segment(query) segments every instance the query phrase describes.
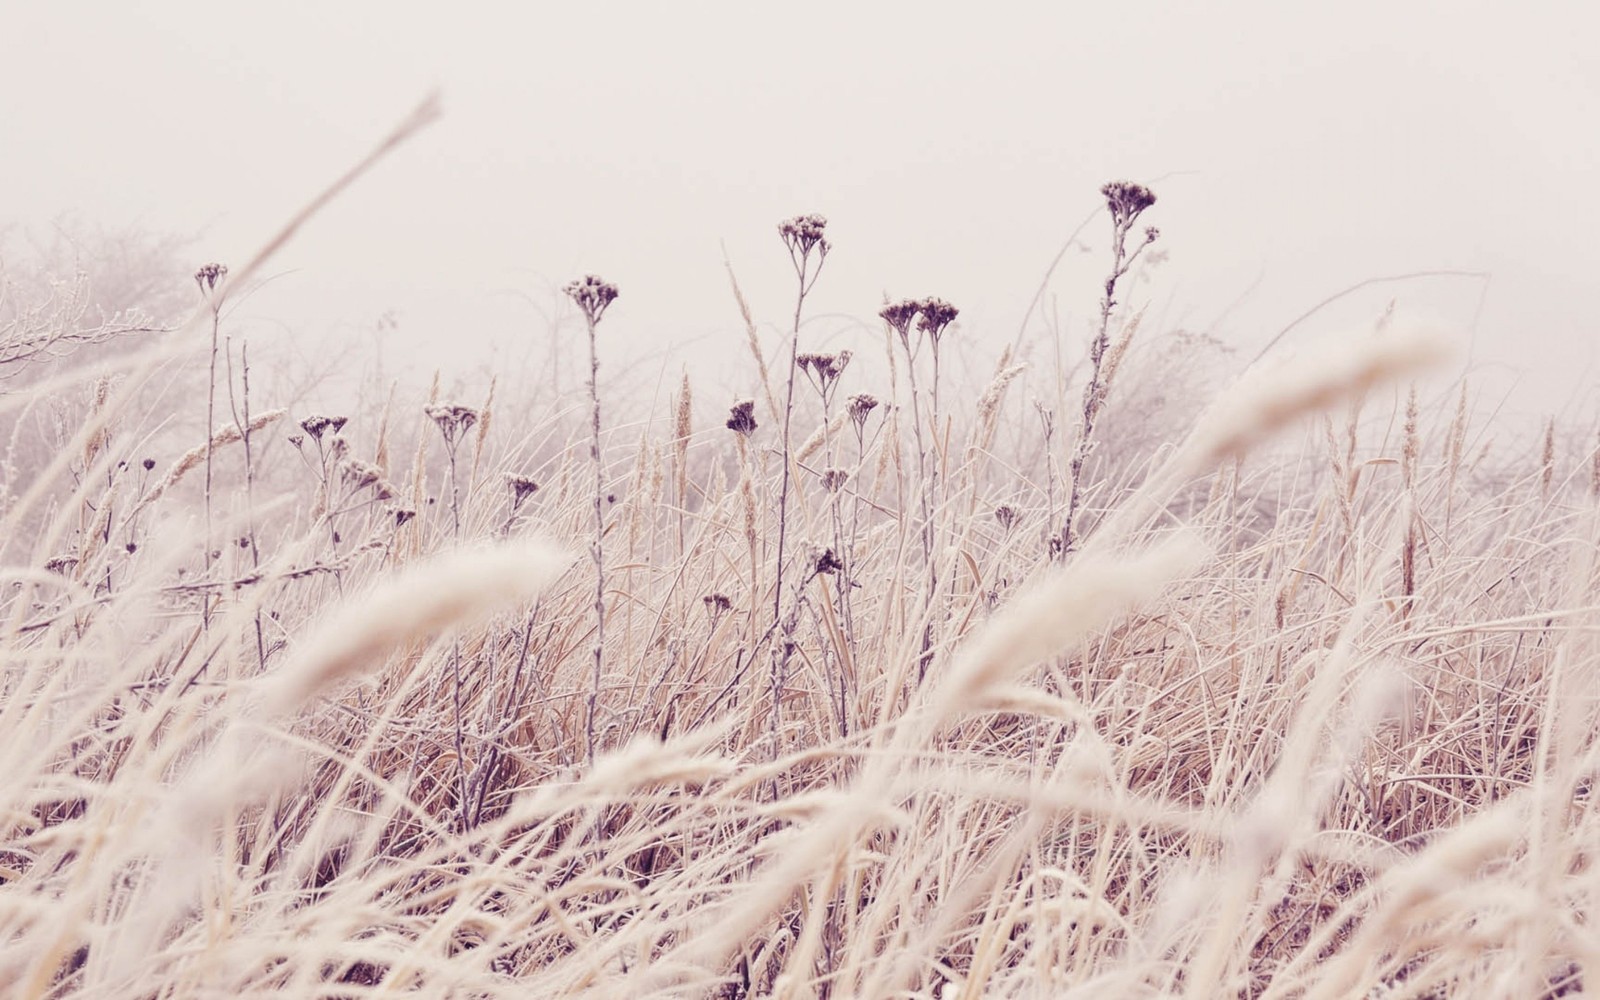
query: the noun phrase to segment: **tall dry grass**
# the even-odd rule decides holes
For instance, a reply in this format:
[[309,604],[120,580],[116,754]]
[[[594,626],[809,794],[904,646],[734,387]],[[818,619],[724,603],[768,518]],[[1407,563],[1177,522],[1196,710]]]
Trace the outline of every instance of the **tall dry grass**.
[[[1404,326],[1331,344],[1224,390],[1184,440],[1113,463],[1024,419],[1022,363],[1004,354],[982,392],[946,388],[937,407],[814,359],[852,398],[777,392],[751,320],[757,386],[776,420],[704,414],[687,377],[662,421],[612,424],[595,454],[580,414],[520,428],[481,400],[366,415],[281,414],[263,399],[200,442],[148,438],[131,390],[142,356],[102,390],[76,447],[31,483],[7,483],[0,524],[48,508],[45,531],[0,539],[0,984],[16,997],[367,996],[1551,996],[1578,992],[1595,976],[1593,815],[1597,522],[1590,458],[1556,448],[1488,470],[1463,395],[1426,409],[1412,390],[1393,440],[1361,416],[1445,353],[1439,338]],[[1095,366],[1085,433],[1117,438],[1101,409],[1111,369]],[[209,350],[203,321],[160,350]],[[63,370],[31,393],[67,391],[75,373]],[[1071,468],[1065,512],[1050,469]],[[1118,322],[1107,287],[1102,340]]]

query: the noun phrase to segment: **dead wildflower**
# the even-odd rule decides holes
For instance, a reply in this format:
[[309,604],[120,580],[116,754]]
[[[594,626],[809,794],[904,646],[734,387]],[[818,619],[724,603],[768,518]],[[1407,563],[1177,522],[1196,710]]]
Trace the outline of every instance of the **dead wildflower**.
[[224,265],[214,262],[203,265],[196,271],[194,277],[203,295],[209,296],[214,293],[217,286],[228,274],[228,268]]
[[331,430],[336,433],[343,427],[347,419],[343,417],[332,417],[313,413],[300,421],[300,428],[314,440],[320,442],[324,434]]
[[51,558],[45,562],[45,569],[50,572],[65,576],[73,570],[79,563],[79,559],[72,555],[60,555]]
[[304,436],[300,434],[291,434],[286,437],[290,444],[298,450],[302,448],[304,440]]
[[753,415],[755,403],[753,399],[744,399],[735,402],[730,409],[730,416],[725,425],[731,430],[746,437],[753,433],[758,426]]
[[959,310],[951,304],[939,298],[930,297],[919,303],[918,330],[927,334],[936,348],[943,333],[948,326],[959,315]]
[[619,295],[617,286],[591,274],[567,284],[563,290],[579,307],[591,325],[599,323],[603,314],[607,308]]
[[830,400],[838,381],[850,362],[853,354],[846,349],[836,353],[803,353],[796,356],[796,363],[806,374],[825,401]]
[[873,410],[877,408],[879,402],[874,396],[864,393],[852,395],[847,403],[847,413],[856,426],[858,434],[862,433],[866,421]]
[[[617,286],[592,274],[566,284],[564,291],[579,307],[585,318],[589,351],[590,463],[593,473],[593,528],[590,551],[595,570],[593,666],[586,706],[585,731],[586,755],[589,764],[594,764],[598,739],[597,722],[599,717],[607,618],[606,593],[604,504],[606,475],[602,447],[602,422],[601,401],[598,386],[598,340],[597,327],[604,313],[619,294]],[[457,696],[459,700],[460,682],[457,673]]]
[[385,478],[382,470],[372,464],[357,459],[349,458],[340,465],[340,474],[342,479],[353,491],[370,487],[374,488],[378,499],[388,499],[394,496],[394,488]]
[[830,468],[822,474],[822,483],[826,491],[831,494],[839,492],[847,482],[849,478],[849,472],[839,468]]
[[911,299],[904,299],[881,308],[879,316],[897,332],[906,350],[910,350],[910,332],[912,323],[922,308],[922,302]]
[[475,408],[448,402],[429,405],[424,408],[425,415],[438,426],[448,445],[453,446],[479,421],[479,413]]
[[725,594],[718,592],[703,596],[703,603],[709,613],[715,617],[730,610],[732,606],[732,600]]
[[821,256],[825,257],[831,246],[824,237],[824,232],[827,222],[824,216],[817,214],[797,215],[778,224],[780,235],[797,263],[810,255],[814,249],[818,250]]
[[1001,504],[996,507],[993,512],[995,518],[1005,532],[1009,533],[1013,529],[1019,518],[1019,512],[1015,506],[1008,504]]
[[402,527],[416,516],[416,510],[406,507],[393,506],[386,509],[388,516],[392,517],[396,528]]
[[1101,186],[1113,222],[1112,243],[1112,268],[1104,283],[1098,330],[1089,347],[1090,374],[1083,390],[1082,417],[1069,466],[1067,505],[1059,533],[1061,543],[1056,553],[1063,556],[1075,550],[1080,540],[1076,531],[1076,520],[1084,488],[1085,465],[1093,446],[1098,420],[1107,398],[1112,377],[1137,325],[1136,321],[1128,324],[1124,336],[1113,349],[1110,336],[1111,318],[1118,303],[1116,297],[1118,284],[1141,254],[1160,234],[1153,227],[1146,230],[1145,241],[1130,251],[1127,246],[1127,238],[1137,217],[1156,202],[1155,194],[1142,185],[1127,181],[1114,181]]
[[813,575],[835,574],[843,569],[843,565],[836,555],[833,549],[828,547],[822,547],[815,553],[812,559],[812,569]]
[[530,497],[539,490],[539,484],[530,477],[525,475],[507,474],[506,479],[507,485],[512,495],[513,510],[518,508]]
[[825,368],[818,371],[819,376],[824,377],[832,381],[837,381],[841,376],[853,358],[853,353],[847,349],[843,349],[835,354]]
[[[1133,182],[1123,181],[1113,181],[1102,186],[1101,193],[1107,200],[1107,204],[1116,225],[1121,228],[1129,226],[1138,215],[1156,202],[1156,196],[1147,187]],[[1155,236],[1148,236],[1152,241]],[[1147,230],[1147,234],[1155,230]]]

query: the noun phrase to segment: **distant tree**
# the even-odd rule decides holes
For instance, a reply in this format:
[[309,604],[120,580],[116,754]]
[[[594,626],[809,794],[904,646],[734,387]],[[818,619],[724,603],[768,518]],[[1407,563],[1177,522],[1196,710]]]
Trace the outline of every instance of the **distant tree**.
[[40,366],[73,355],[80,361],[129,349],[141,336],[174,324],[193,304],[193,289],[183,252],[191,240],[182,237],[154,235],[135,228],[118,230],[96,227],[69,216],[55,223],[45,235],[15,228],[0,231],[0,392],[14,391],[33,379]]

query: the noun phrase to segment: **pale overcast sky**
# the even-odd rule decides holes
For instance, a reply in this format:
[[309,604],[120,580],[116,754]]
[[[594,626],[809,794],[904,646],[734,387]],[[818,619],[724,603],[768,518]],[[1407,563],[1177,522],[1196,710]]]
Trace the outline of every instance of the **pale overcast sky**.
[[[722,266],[724,244],[761,319],[778,325],[791,309],[790,274],[774,223],[801,211],[827,214],[834,246],[813,312],[870,319],[882,296],[939,294],[960,306],[969,356],[985,364],[1013,337],[1046,265],[1113,178],[1147,181],[1161,198],[1144,220],[1161,228],[1168,260],[1137,290],[1167,327],[1207,328],[1248,350],[1326,296],[1365,278],[1434,268],[1490,271],[1490,285],[1444,278],[1380,288],[1308,326],[1308,333],[1376,313],[1391,296],[1477,330],[1485,378],[1519,370],[1553,409],[1593,389],[1600,310],[1595,224],[1600,206],[1600,15],[1589,3],[1143,3],[919,4],[286,2],[251,4],[103,2],[0,4],[0,221],[41,225],[68,209],[93,222],[196,234],[195,259],[238,262],[435,86],[447,116],[321,217],[290,246],[240,318],[305,343],[357,342],[387,309],[400,317],[390,348],[424,368],[469,369],[530,343],[544,344],[551,287],[589,270],[623,289],[604,327],[614,343],[686,357],[744,365],[742,334]],[[1103,269],[1106,221],[1099,218],[1052,285],[1073,346],[1081,343]],[[871,346],[874,334],[842,318],[817,321],[814,334],[836,345]]]

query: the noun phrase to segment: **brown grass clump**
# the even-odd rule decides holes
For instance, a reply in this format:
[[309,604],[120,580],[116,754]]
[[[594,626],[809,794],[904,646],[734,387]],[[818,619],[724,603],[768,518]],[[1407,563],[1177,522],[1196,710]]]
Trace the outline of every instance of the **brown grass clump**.
[[[396,395],[347,417],[250,410],[244,366],[218,365],[210,402],[238,400],[236,421],[160,428],[123,383],[85,376],[85,423],[31,483],[0,489],[0,524],[43,524],[0,537],[0,977],[14,997],[289,996],[1285,997],[1577,995],[1598,973],[1588,914],[1596,905],[1596,618],[1600,533],[1590,469],[1566,470],[1555,425],[1510,460],[1480,448],[1465,387],[1432,410],[1425,382],[1372,421],[1383,387],[1425,377],[1447,342],[1405,324],[1325,344],[1223,391],[1186,438],[1144,455],[1119,450],[1106,392],[1141,362],[1122,283],[1144,244],[1126,244],[1149,190],[1127,183],[1103,191],[1113,222],[1113,265],[1084,371],[1082,420],[1019,403],[1034,367],[1008,349],[983,360],[979,385],[963,385],[951,363],[983,348],[940,298],[884,306],[889,380],[836,345],[805,343],[799,316],[828,249],[820,216],[798,216],[779,227],[797,276],[787,381],[772,382],[750,305],[739,302],[758,364],[723,424],[697,421],[693,379],[678,381],[663,430],[640,432],[621,392],[601,424],[597,324],[616,289],[592,277],[569,288],[592,342],[589,406],[544,417],[499,382],[480,406]],[[206,356],[228,321],[212,302],[250,274],[214,282],[182,346]],[[73,385],[58,371],[40,381],[38,404]],[[134,379],[167,347],[125,361]],[[188,476],[210,458],[211,489]]]

